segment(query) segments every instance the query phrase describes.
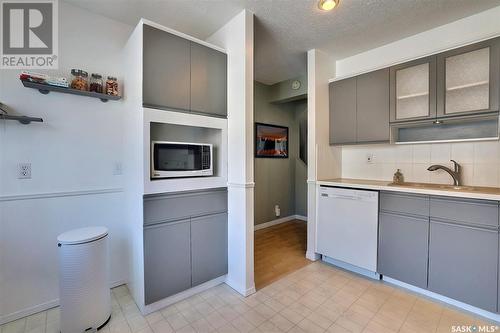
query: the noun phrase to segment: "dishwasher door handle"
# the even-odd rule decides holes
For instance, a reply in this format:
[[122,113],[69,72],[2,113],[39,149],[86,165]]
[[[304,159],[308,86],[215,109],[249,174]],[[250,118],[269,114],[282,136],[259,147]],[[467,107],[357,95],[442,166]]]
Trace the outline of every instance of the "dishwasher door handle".
[[322,196],[332,198],[342,199],[351,200],[360,200],[361,198],[357,196],[340,195],[336,194],[330,194],[322,193]]

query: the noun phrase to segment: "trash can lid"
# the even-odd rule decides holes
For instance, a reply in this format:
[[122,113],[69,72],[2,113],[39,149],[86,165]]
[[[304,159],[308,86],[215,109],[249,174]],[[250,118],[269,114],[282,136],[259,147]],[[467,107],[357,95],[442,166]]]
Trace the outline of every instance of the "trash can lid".
[[60,244],[78,244],[90,242],[104,237],[108,234],[108,229],[105,227],[98,226],[96,227],[88,227],[84,228],[76,229],[60,234],[57,239]]

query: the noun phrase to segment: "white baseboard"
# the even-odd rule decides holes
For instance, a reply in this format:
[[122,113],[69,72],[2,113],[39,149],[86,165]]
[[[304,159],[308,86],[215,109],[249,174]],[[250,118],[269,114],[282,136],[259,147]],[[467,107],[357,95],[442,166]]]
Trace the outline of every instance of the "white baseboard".
[[307,221],[307,217],[299,215],[291,215],[289,216],[280,218],[267,222],[255,225],[253,230],[258,230],[266,228],[277,225],[294,220]]
[[490,312],[470,305],[424,289],[414,286],[392,278],[383,275],[382,280],[386,282],[414,292],[441,302],[448,304],[483,317],[494,321],[500,323],[500,314]]
[[[55,307],[59,306],[59,298],[40,304],[21,310],[11,313],[6,315],[0,316],[0,325],[26,317]],[[118,286],[126,284],[126,281],[122,280],[111,283],[110,288],[114,288]]]
[[168,306],[183,300],[201,292],[202,292],[218,285],[225,282],[226,278],[226,275],[219,277],[192,288],[179,293],[164,299],[148,305],[144,306],[141,310],[142,314],[145,316]]

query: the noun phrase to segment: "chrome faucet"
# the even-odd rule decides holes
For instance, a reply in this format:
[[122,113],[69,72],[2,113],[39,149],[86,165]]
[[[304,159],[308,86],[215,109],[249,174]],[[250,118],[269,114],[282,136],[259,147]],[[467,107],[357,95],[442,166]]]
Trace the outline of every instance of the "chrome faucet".
[[455,160],[451,160],[454,164],[454,171],[449,168],[445,166],[439,165],[432,165],[426,170],[431,171],[435,171],[440,169],[445,171],[452,177],[454,182],[454,186],[461,186],[461,166]]

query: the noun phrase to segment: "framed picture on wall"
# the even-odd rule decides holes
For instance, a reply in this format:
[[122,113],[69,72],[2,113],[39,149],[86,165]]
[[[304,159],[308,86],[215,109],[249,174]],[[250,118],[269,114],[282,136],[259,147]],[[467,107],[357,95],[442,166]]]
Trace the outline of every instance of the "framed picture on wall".
[[255,158],[288,158],[288,150],[289,134],[288,127],[259,123],[255,123]]

